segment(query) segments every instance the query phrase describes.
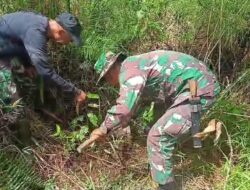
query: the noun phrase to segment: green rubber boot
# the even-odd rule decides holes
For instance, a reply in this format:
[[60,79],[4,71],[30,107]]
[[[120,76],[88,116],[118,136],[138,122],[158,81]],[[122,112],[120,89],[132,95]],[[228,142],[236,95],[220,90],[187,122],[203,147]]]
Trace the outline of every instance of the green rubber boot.
[[177,190],[177,188],[175,182],[173,181],[174,182],[170,182],[168,183],[163,185],[159,185],[159,186],[157,190]]

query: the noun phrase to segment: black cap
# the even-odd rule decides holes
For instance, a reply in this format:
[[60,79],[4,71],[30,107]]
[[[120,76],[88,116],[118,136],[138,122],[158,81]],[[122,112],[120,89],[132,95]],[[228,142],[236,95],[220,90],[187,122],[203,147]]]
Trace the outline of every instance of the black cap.
[[71,35],[73,42],[79,46],[80,46],[82,42],[81,41],[81,32],[82,28],[80,24],[78,19],[76,17],[69,13],[62,13],[56,17],[56,21]]

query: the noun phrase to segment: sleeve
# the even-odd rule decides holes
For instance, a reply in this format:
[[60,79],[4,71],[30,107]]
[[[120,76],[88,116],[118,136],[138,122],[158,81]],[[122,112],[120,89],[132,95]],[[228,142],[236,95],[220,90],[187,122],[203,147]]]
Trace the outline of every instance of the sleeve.
[[120,84],[119,97],[116,101],[116,105],[115,105],[110,109],[108,111],[104,121],[101,125],[101,128],[103,128],[109,132],[110,131],[115,128],[120,127],[125,127],[130,120],[133,113],[143,90],[145,86],[146,81],[145,77],[141,76],[135,76],[131,78],[130,78],[124,82],[125,83]]
[[34,29],[32,28],[27,31],[23,41],[25,47],[29,55],[33,65],[35,66],[39,75],[43,76],[44,79],[46,84],[50,84],[59,87],[64,93],[69,94],[73,96],[78,92],[78,89],[71,83],[65,80],[56,73],[54,69],[50,66],[48,62],[47,51],[47,39],[45,31],[43,31],[39,29]]

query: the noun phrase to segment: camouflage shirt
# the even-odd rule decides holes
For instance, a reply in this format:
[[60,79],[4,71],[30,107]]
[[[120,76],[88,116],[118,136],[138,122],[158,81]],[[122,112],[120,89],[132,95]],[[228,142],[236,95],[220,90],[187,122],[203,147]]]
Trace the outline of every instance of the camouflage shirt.
[[[194,79],[198,81],[198,90],[197,92],[199,96],[210,96],[212,97],[218,94],[220,89],[215,76],[207,67],[204,63],[189,55],[183,53],[171,51],[159,50],[139,55],[128,57],[121,65],[119,80],[120,85],[119,96],[114,106],[108,110],[105,120],[102,124],[101,127],[107,128],[108,131],[116,127],[122,126],[122,127],[126,126],[131,117],[140,98],[144,96],[151,98],[153,100],[161,99],[165,101],[171,102],[172,106],[176,105],[188,99],[190,94],[189,90],[188,81],[190,79]],[[205,100],[202,99],[202,104],[206,104]]]

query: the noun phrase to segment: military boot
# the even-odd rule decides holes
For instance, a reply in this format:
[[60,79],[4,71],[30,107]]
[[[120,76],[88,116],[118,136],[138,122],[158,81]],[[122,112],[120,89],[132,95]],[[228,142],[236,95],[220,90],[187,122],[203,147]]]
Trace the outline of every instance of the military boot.
[[173,181],[174,182],[170,182],[168,183],[163,185],[159,185],[159,186],[157,190],[177,190],[177,188],[175,182]]

